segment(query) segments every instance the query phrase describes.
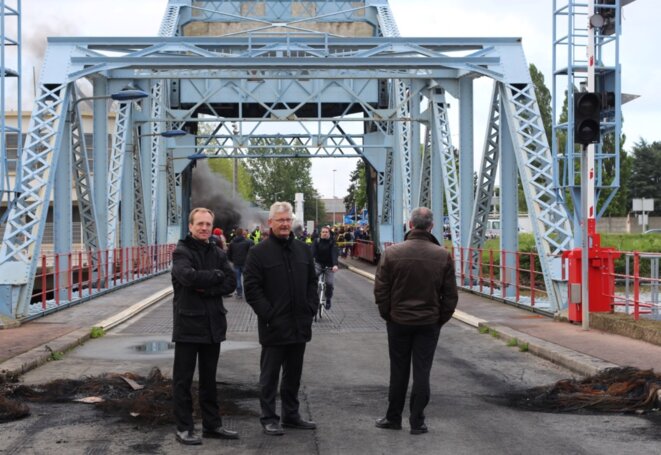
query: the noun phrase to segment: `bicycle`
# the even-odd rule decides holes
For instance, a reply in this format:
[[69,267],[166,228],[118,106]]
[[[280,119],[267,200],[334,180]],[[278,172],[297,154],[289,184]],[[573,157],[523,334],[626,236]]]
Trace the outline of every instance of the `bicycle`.
[[325,308],[326,296],[326,271],[331,269],[331,267],[322,266],[319,273],[318,278],[318,285],[317,289],[318,297],[318,309],[313,320],[317,321],[317,319],[321,320],[325,316],[328,314]]

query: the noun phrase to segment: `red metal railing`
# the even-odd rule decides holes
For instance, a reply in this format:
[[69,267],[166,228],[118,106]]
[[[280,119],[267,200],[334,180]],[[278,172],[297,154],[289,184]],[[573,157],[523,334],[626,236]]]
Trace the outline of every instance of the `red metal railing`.
[[[533,252],[509,251],[491,249],[455,248],[453,252],[456,265],[457,282],[459,286],[470,291],[502,299],[511,302],[536,308],[542,308],[549,303],[539,256]],[[610,276],[611,281],[606,280],[608,285],[601,282],[598,295],[609,299],[611,311],[632,314],[637,321],[641,315],[661,320],[661,254],[657,253],[625,252],[615,251],[615,265],[611,263],[609,267],[601,266],[600,274]],[[353,256],[374,263],[378,260],[373,242],[356,239],[353,250]],[[561,259],[563,280],[567,280],[567,259]],[[563,301],[568,302],[568,295],[562,295]]]
[[371,263],[375,263],[377,260],[374,243],[372,241],[364,240],[355,240],[352,252],[353,257],[365,260]]
[[169,270],[175,244],[161,244],[159,245],[137,246],[85,252],[81,251],[61,254],[55,253],[43,254],[35,278],[30,311],[31,316],[56,309],[106,290],[157,274]]
[[638,320],[641,315],[648,316],[657,319],[661,318],[661,307],[660,303],[661,289],[660,269],[661,253],[646,253],[634,251],[635,252],[622,252],[624,264],[620,263],[620,270],[624,265],[624,273],[612,272],[611,274],[615,285],[611,287],[609,296],[612,300],[615,311],[632,314],[634,319]]
[[479,293],[530,306],[535,307],[540,299],[548,299],[538,255],[531,252],[468,248],[454,248],[453,253],[456,263],[457,282],[460,287]]

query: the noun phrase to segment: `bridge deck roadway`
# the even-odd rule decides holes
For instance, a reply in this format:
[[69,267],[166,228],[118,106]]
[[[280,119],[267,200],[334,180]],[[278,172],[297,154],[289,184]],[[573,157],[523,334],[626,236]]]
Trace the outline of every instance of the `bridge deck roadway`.
[[[336,278],[337,289],[329,316],[314,323],[312,340],[307,346],[300,398],[302,415],[319,423],[316,431],[287,430],[285,437],[276,438],[262,434],[259,422],[258,382],[260,349],[257,340],[255,316],[244,300],[226,299],[228,311],[228,340],[222,344],[217,377],[223,424],[240,432],[239,441],[207,440],[194,453],[261,454],[443,454],[506,453],[510,454],[605,453],[631,454],[654,453],[658,445],[659,415],[555,413],[533,412],[513,406],[509,394],[549,384],[574,375],[572,371],[511,347],[488,335],[480,335],[473,326],[484,320],[504,336],[528,337],[530,350],[548,357],[553,352],[558,363],[589,371],[612,364],[558,344],[564,340],[592,345],[597,332],[585,334],[579,328],[546,320],[524,311],[462,293],[458,318],[443,328],[431,374],[431,401],[426,411],[430,433],[419,437],[408,434],[408,408],[404,413],[403,431],[375,429],[374,420],[385,413],[388,390],[388,358],[385,328],[372,301],[372,283],[367,278],[342,269]],[[0,352],[6,359],[0,368],[10,372],[27,371],[19,378],[23,384],[41,384],[60,379],[77,379],[109,373],[131,372],[145,377],[154,366],[171,377],[173,350],[169,343],[172,329],[172,295],[150,298],[170,285],[170,276],[165,274],[114,293],[28,323],[19,328],[0,331]],[[175,441],[172,423],[161,425],[133,419],[124,411],[121,417],[87,404],[62,401],[55,403],[29,403],[32,413],[28,418],[0,424],[1,453],[13,454],[44,453],[148,453],[181,454],[184,449]],[[112,327],[106,334],[67,352],[60,360],[40,364],[48,354],[45,345],[54,351],[64,351],[70,346],[85,340],[93,326]],[[629,359],[639,361],[641,367],[652,366],[659,357],[659,347],[635,345]],[[541,338],[555,327],[571,329],[555,344]],[[604,339],[616,345],[620,337]],[[368,266],[364,265],[362,274],[371,272]]]
[[[553,320],[547,317],[485,298],[471,293],[461,292],[455,319],[476,327],[480,324],[495,329],[504,340],[513,337],[528,343],[529,351],[580,374],[592,374],[600,369],[615,365],[636,367],[661,371],[661,347],[646,342],[595,330],[585,331],[579,326]],[[51,351],[65,351],[87,340],[92,327],[99,326],[110,329],[155,303],[170,290],[170,277],[167,273],[89,301],[26,323],[16,328],[0,330],[0,376],[17,376],[47,361]],[[373,312],[357,311],[343,312],[342,320],[335,320],[332,312],[329,320],[315,328],[319,331],[341,331],[381,330],[383,325],[375,308]],[[254,318],[247,305],[243,305],[239,314],[232,318],[230,330],[242,332],[255,330]],[[374,274],[376,267],[361,260],[345,259],[343,263],[348,269],[368,278]]]

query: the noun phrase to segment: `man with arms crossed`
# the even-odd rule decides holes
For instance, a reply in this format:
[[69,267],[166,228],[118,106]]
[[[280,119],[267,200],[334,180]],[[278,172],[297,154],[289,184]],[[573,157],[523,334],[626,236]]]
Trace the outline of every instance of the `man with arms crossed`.
[[219,413],[216,389],[216,373],[220,350],[220,343],[225,340],[227,324],[222,296],[233,293],[236,284],[235,275],[228,262],[224,252],[209,240],[212,233],[214,214],[210,209],[196,208],[191,211],[189,218],[189,235],[178,243],[173,253],[172,278],[174,292],[173,339],[175,346],[173,372],[173,398],[177,441],[186,445],[202,445],[202,439],[194,432],[193,407],[191,389],[196,363],[199,358],[199,400],[203,421],[203,436],[224,439],[238,439],[238,433],[224,428]]

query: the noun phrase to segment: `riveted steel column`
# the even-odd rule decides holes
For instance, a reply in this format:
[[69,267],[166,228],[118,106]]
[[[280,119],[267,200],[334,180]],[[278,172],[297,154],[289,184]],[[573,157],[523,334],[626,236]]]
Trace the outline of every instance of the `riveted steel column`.
[[[56,160],[53,193],[53,220],[52,224],[53,234],[53,252],[58,255],[57,266],[53,264],[54,269],[59,270],[59,275],[54,277],[54,286],[58,291],[60,301],[66,299],[67,271],[67,255],[72,249],[72,167],[71,152],[72,146],[71,142],[72,112],[70,107],[69,110],[64,110],[66,119],[62,134],[60,153]],[[41,273],[47,273],[43,269]]]
[[465,248],[469,246],[472,226],[470,225],[473,207],[473,184],[474,162],[473,154],[474,152],[474,141],[473,137],[474,133],[473,120],[474,113],[473,104],[473,79],[469,77],[460,78],[460,88],[459,111],[460,116],[459,133],[459,168],[460,180],[459,184],[460,190],[460,209],[461,245]]
[[[108,196],[107,192],[108,186],[108,118],[107,99],[94,99],[93,104],[93,190],[94,206],[96,211],[98,247],[104,250],[107,246],[108,224]],[[108,86],[106,78],[98,77],[93,80],[93,94],[95,97],[100,96],[107,96]]]
[[[500,116],[501,124],[499,139],[501,150],[501,173],[500,178],[501,184],[500,207],[501,239],[500,247],[502,251],[501,264],[505,264],[507,269],[502,271],[501,280],[509,284],[506,288],[506,297],[512,297],[515,293],[516,272],[515,270],[516,252],[518,248],[518,176],[516,160],[512,138],[509,130],[510,126],[507,115]],[[500,112],[504,112],[503,100],[501,96],[500,101]]]

